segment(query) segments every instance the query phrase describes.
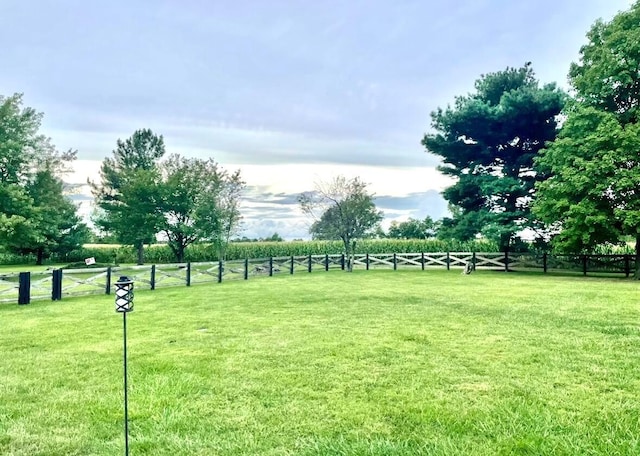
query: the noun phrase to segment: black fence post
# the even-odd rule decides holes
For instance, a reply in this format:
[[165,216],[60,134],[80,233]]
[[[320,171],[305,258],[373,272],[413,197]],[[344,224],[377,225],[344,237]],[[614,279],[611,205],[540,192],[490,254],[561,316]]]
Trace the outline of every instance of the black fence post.
[[154,263],[151,267],[150,282],[150,288],[151,290],[155,290],[156,284],[156,266]]
[[106,279],[105,290],[105,294],[110,295],[111,291],[111,282],[112,268],[110,267],[108,267],[106,273]]
[[269,275],[270,277],[273,276],[273,257],[269,257]]
[[424,252],[421,252],[421,268],[424,272],[425,268],[425,257]]
[[476,253],[474,250],[472,253],[472,270],[475,271],[476,269]]
[[19,272],[19,289],[18,304],[21,305],[30,304],[30,272]]
[[342,254],[341,255],[341,270],[345,271],[345,257],[344,253]]
[[187,263],[186,274],[186,286],[190,286],[191,284],[191,263],[189,262]]
[[587,255],[582,255],[582,261],[583,271],[583,275],[586,276],[587,274]]
[[547,273],[548,267],[548,256],[547,252],[544,252],[543,255],[543,272],[546,273]]
[[223,261],[219,259],[218,264],[218,274],[217,279],[218,283],[221,283],[223,279],[224,265]]
[[630,257],[627,253],[624,257],[624,262],[625,274],[627,278],[630,276]]
[[325,271],[328,271],[329,269],[329,259],[328,254],[325,254]]
[[292,255],[290,259],[290,274],[294,274],[294,256]]
[[308,272],[311,273],[312,271],[312,257],[310,253],[308,256]]
[[244,263],[244,280],[248,280],[248,266],[249,268],[248,262],[249,264],[248,258],[245,258]]
[[394,271],[397,270],[397,256],[395,252],[393,255],[393,269]]
[[370,269],[369,262],[369,253],[366,253],[366,270],[369,270]]
[[505,272],[509,272],[509,255],[508,250],[505,250],[504,254],[505,254],[504,260],[505,258],[504,268]]
[[62,269],[54,269],[52,275],[52,300],[54,301],[61,300],[62,296]]
[[450,269],[450,253],[448,250],[446,253],[446,267],[449,272]]

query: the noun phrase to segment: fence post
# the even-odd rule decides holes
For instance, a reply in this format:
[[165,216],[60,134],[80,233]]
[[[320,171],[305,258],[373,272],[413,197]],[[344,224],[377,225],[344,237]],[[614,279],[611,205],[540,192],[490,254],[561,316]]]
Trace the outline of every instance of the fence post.
[[505,272],[509,272],[509,257],[508,250],[505,250],[505,263],[504,268]]
[[191,284],[191,262],[189,262],[187,263],[186,274],[186,286],[190,286]]
[[222,260],[219,260],[218,263],[218,278],[217,276],[218,283],[221,283],[223,279],[224,265]]
[[421,268],[424,272],[425,268],[425,257],[424,252],[421,252]]
[[61,300],[62,290],[62,269],[54,269],[52,273],[52,300],[54,301]]
[[244,280],[248,280],[248,258],[245,258],[244,263]]
[[269,257],[269,275],[270,277],[273,276],[273,257]]
[[106,275],[105,294],[110,295],[111,291],[111,279],[112,271],[111,267],[108,267],[107,270]]
[[395,252],[393,255],[393,269],[394,271],[397,270],[397,256]]
[[310,253],[308,256],[308,272],[311,273],[312,271],[312,257]]
[[329,259],[328,254],[325,254],[325,271],[328,271],[329,269]]
[[342,254],[341,255],[341,270],[345,271],[345,257],[344,253]]
[[21,305],[30,304],[30,272],[19,272],[19,291],[18,304]]
[[544,252],[543,255],[543,272],[546,273],[547,273],[548,265],[548,256],[547,252]]
[[624,257],[624,262],[625,274],[627,278],[630,276],[630,257],[627,253]]
[[472,253],[472,270],[475,271],[476,269],[476,253],[474,250]]
[[156,266],[154,263],[151,267],[150,285],[150,289],[153,290],[155,290],[156,282]]
[[290,259],[290,274],[294,274],[294,256],[292,255]]
[[587,255],[582,255],[583,271],[583,275],[586,276],[587,274]]
[[449,272],[450,269],[450,253],[448,250],[446,253],[446,267]]

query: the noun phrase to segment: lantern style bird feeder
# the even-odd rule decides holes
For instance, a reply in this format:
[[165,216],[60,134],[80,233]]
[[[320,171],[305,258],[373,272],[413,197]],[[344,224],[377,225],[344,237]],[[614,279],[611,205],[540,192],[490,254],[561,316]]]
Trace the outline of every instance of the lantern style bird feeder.
[[123,314],[123,352],[124,374],[124,422],[125,444],[125,455],[129,456],[128,427],[128,397],[127,374],[127,343],[126,314],[133,311],[134,283],[131,279],[125,276],[121,276],[115,284],[115,311]]
[[115,300],[116,312],[120,312],[125,313],[133,311],[134,285],[134,281],[125,276],[121,276],[115,284],[115,294],[116,298]]

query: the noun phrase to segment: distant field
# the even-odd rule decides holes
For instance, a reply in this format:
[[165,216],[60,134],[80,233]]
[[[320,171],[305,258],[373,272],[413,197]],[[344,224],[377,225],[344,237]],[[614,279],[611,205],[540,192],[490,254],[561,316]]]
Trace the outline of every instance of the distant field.
[[[637,282],[612,279],[479,272],[466,276],[457,271],[384,271],[307,274],[137,292],[134,312],[128,316],[129,340],[131,455],[491,455],[502,454],[561,455],[640,455],[640,314]],[[28,306],[0,305],[0,348],[0,455],[122,455],[122,317],[114,312],[113,297],[101,296],[32,303]]]

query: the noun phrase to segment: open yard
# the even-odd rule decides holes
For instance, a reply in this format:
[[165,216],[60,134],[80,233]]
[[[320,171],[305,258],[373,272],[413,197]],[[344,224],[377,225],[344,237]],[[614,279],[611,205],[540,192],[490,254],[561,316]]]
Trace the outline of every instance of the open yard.
[[[628,280],[517,273],[478,272],[466,277],[458,271],[384,271],[285,275],[252,280],[136,292],[135,311],[128,316],[130,445],[132,455],[567,455],[640,455],[640,284]],[[0,455],[111,455],[123,453],[122,316],[114,312],[113,295],[31,303],[27,306],[0,304]]]

